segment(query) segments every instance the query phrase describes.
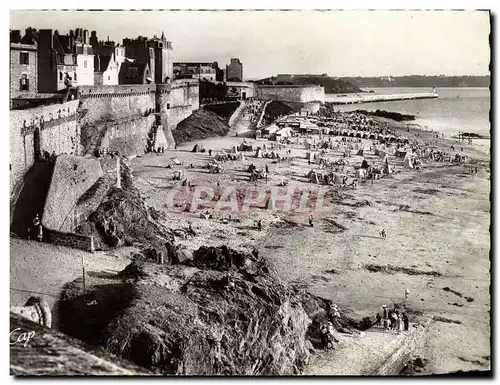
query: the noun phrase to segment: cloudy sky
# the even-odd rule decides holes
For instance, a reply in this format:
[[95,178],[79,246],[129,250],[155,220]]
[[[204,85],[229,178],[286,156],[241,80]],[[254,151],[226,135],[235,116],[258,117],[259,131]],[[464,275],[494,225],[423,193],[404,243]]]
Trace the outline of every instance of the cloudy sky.
[[225,65],[233,57],[237,57],[243,62],[245,78],[259,78],[282,73],[327,73],[332,76],[397,76],[413,74],[444,75],[488,74],[490,57],[489,37],[490,29],[488,12],[475,11],[337,11],[216,11],[92,12],[73,12],[11,11],[10,29],[23,29],[27,27],[58,29],[62,34],[78,27],[96,31],[100,39],[109,38],[117,42],[126,37],[161,35],[163,30],[174,47],[174,61],[218,61],[220,66]]

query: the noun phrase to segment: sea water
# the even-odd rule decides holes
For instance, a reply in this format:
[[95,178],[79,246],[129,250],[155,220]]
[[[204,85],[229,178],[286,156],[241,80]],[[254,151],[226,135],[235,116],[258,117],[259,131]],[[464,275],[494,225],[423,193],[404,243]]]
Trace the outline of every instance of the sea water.
[[[436,88],[439,97],[435,99],[422,99],[341,105],[334,107],[341,111],[348,111],[361,109],[374,111],[378,109],[405,114],[414,115],[417,119],[411,122],[425,128],[443,133],[447,137],[452,137],[461,132],[472,132],[482,135],[490,136],[490,123],[489,119],[490,109],[490,90],[486,88]],[[431,88],[407,88],[365,88],[366,91],[374,90],[374,94],[399,94],[431,92]],[[326,94],[324,101],[328,101],[330,95]]]

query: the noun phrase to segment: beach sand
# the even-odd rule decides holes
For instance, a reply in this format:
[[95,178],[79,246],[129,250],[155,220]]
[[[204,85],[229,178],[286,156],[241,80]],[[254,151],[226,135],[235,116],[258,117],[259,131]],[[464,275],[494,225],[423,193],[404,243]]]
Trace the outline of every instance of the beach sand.
[[[396,174],[343,191],[347,198],[329,208],[325,218],[315,218],[314,228],[308,227],[308,215],[254,208],[247,213],[231,213],[242,222],[221,223],[219,212],[213,220],[200,219],[199,213],[168,214],[166,222],[171,228],[184,228],[190,221],[199,235],[195,238],[181,241],[188,247],[194,248],[204,245],[227,245],[231,247],[255,247],[275,264],[282,279],[290,283],[301,284],[314,294],[330,299],[341,306],[350,309],[359,317],[374,316],[385,305],[404,302],[404,289],[411,291],[406,306],[425,316],[436,316],[459,323],[433,322],[422,346],[414,355],[430,360],[422,373],[444,373],[462,370],[486,370],[490,368],[490,221],[490,183],[489,156],[481,146],[464,146],[464,153],[473,157],[479,169],[478,174],[469,174],[467,166],[451,163],[425,162],[422,171],[404,169],[401,159],[390,157],[389,163],[396,166]],[[229,161],[224,164],[226,171],[222,174],[210,174],[200,167],[209,160],[208,153],[190,153],[194,143],[187,143],[160,156],[148,155],[130,161],[137,186],[147,198],[147,204],[164,211],[167,192],[176,184],[171,178],[175,169],[182,168],[193,184],[201,186],[252,186],[244,170],[252,163],[263,168],[267,164],[271,170],[270,181],[259,180],[256,185],[271,187],[286,179],[293,185],[306,189],[314,186],[303,176],[312,168],[307,163],[303,146],[291,145],[293,162],[273,164],[271,159],[256,159],[250,152],[246,161]],[[385,120],[404,135],[449,151],[454,140],[437,138],[430,132],[412,130],[408,133],[404,125]],[[207,149],[226,150],[242,142],[243,138],[228,137],[197,141]],[[441,276],[400,272],[371,272],[366,268],[369,264],[437,273]],[[174,155],[184,163],[171,169],[165,168]],[[370,162],[381,163],[372,151],[364,157]],[[264,230],[260,232],[254,227],[257,219],[263,220]],[[363,157],[351,156],[350,163],[359,165]],[[387,240],[380,239],[379,232],[386,229]],[[246,140],[260,146],[264,141]],[[331,219],[346,230],[333,226]],[[195,169],[187,168],[192,163]]]

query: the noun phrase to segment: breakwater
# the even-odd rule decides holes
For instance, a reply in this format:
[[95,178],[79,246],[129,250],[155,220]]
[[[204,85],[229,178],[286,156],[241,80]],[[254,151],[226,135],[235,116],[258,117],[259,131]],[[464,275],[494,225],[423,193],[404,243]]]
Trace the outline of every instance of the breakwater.
[[438,93],[429,92],[427,93],[421,93],[399,94],[350,94],[336,95],[328,97],[325,101],[326,103],[330,103],[334,105],[355,104],[361,103],[380,102],[402,100],[423,99],[427,99],[438,98]]

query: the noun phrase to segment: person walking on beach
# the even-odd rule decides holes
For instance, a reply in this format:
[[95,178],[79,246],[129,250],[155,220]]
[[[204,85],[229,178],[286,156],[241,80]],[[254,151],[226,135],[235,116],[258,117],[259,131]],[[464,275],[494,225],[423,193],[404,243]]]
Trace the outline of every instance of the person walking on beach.
[[37,238],[38,242],[41,242],[43,238],[43,228],[41,222],[39,218],[39,214],[36,214],[36,215],[33,221],[33,227],[37,234]]
[[404,330],[407,331],[408,331],[409,327],[409,319],[406,313],[403,313],[402,316],[402,318],[404,326]]
[[380,234],[381,238],[385,240],[386,238],[386,233],[385,229],[383,229]]
[[390,330],[390,326],[391,326],[389,318],[385,318],[383,322],[384,322],[384,331],[386,331]]
[[382,306],[383,312],[383,318],[385,321],[388,317],[388,314],[386,305],[384,305]]
[[313,221],[313,219],[312,214],[309,218],[309,226],[312,227],[314,226]]
[[393,312],[392,315],[391,323],[392,327],[393,330],[397,330],[398,324],[398,320],[399,318],[396,312]]
[[380,313],[377,313],[376,316],[376,326],[379,327],[381,326],[381,318]]
[[409,295],[409,290],[407,289],[406,288],[404,292],[405,296],[405,300],[407,300]]
[[397,327],[398,334],[400,334],[403,330],[403,321],[401,316],[398,316]]

